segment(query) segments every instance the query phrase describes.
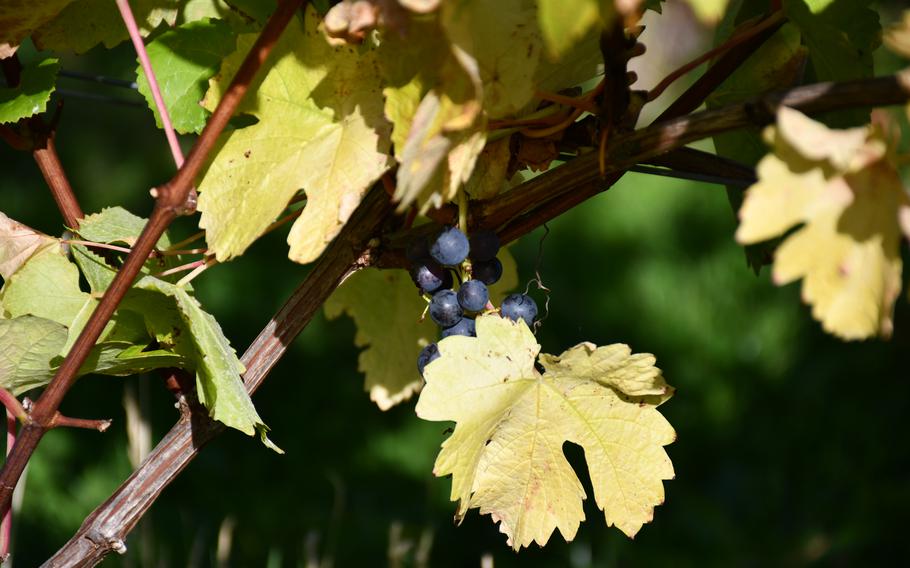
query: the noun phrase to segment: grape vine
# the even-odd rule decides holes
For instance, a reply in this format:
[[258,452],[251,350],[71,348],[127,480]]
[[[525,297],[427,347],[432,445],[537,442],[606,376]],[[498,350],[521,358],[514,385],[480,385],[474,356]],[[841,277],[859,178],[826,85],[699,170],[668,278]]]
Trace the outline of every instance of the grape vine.
[[[527,293],[513,292],[519,277],[506,245],[609,188],[630,169],[725,183],[740,224],[734,235],[755,270],[769,264],[775,284],[802,281],[803,298],[824,330],[845,340],[891,337],[902,288],[901,250],[910,233],[910,199],[902,178],[898,125],[874,108],[910,102],[910,70],[875,78],[872,57],[881,33],[877,14],[864,6],[830,12],[806,1],[738,3],[687,1],[699,19],[718,25],[717,46],[668,75],[649,91],[638,90],[628,63],[643,54],[641,17],[659,1],[530,0],[352,1],[326,3],[280,0],[273,11],[246,2],[206,0],[192,11],[176,5],[157,10],[126,0],[104,7],[82,0],[61,0],[37,7],[15,3],[0,21],[0,59],[7,86],[0,90],[0,137],[13,148],[31,152],[63,217],[64,237],[45,235],[0,213],[0,395],[16,435],[0,474],[0,512],[9,520],[13,491],[45,433],[60,426],[106,430],[111,421],[64,416],[58,409],[78,377],[94,374],[124,376],[159,371],[179,402],[180,419],[134,473],[83,524],[47,565],[94,565],[111,551],[124,552],[127,534],[204,445],[229,426],[279,452],[250,397],[322,305],[330,318],[345,313],[355,319],[367,392],[382,411],[415,398],[419,418],[456,423],[441,443],[433,473],[450,477],[458,522],[474,507],[493,518],[513,549],[546,544],[555,530],[570,541],[580,528],[586,491],[561,449],[567,441],[583,447],[593,500],[607,522],[631,538],[653,519],[675,470],[665,449],[677,436],[658,408],[675,394],[653,357],[622,344],[581,343],[554,356],[540,351],[538,303]],[[177,168],[173,178],[151,189],[155,207],[147,221],[117,207],[85,215],[54,146],[60,107],[48,107],[61,74],[58,53],[117,44],[129,37],[136,48],[138,87],[165,136]],[[264,234],[286,228],[289,261],[314,265],[301,284],[240,358],[216,319],[197,300],[190,281],[243,254]],[[649,125],[640,126],[642,112],[674,82],[710,62],[708,69]],[[885,43],[897,56],[910,57],[910,12],[885,33]],[[174,244],[167,231],[175,219],[198,214],[198,234]],[[185,161],[176,134],[196,135]],[[713,138],[716,154],[686,147]],[[16,54],[24,41],[40,50],[35,57]],[[42,388],[34,403],[19,399]]]

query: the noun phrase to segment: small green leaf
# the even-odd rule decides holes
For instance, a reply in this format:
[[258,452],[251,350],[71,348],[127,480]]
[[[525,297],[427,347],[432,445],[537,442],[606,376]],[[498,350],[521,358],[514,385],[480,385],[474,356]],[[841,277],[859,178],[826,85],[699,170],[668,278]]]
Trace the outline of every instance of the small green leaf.
[[53,58],[48,58],[39,62],[25,66],[22,70],[20,84],[16,87],[10,87],[0,88],[0,124],[14,123],[23,118],[31,117],[44,111],[49,100],[56,87],[57,74],[60,68],[59,61]]
[[[175,130],[183,134],[200,132],[205,125],[209,113],[200,105],[208,86],[207,80],[214,76],[223,58],[236,48],[236,38],[229,24],[218,20],[206,19],[185,24],[164,33],[147,45],[147,52],[162,92],[162,96]],[[162,128],[162,123],[145,75],[140,65],[137,69],[137,82],[139,91],[145,98],[149,107],[154,113],[157,127]]]
[[134,286],[139,289],[163,294],[174,298],[183,321],[189,330],[196,349],[195,357],[197,394],[200,401],[209,411],[211,417],[250,436],[258,433],[263,443],[271,449],[279,453],[284,453],[267,438],[268,428],[259,416],[244,386],[241,374],[244,369],[217,321],[212,315],[204,311],[198,301],[182,288],[152,277],[142,277]]
[[[124,243],[132,247],[148,220],[131,213],[122,207],[111,207],[103,209],[97,213],[86,216],[81,222],[77,232],[85,240],[101,243]],[[156,246],[160,249],[166,248],[171,245],[169,239],[165,233],[159,240]]]
[[12,319],[0,319],[0,386],[17,395],[30,389],[44,385],[53,377],[54,371],[51,363],[59,354],[67,338],[67,328],[54,321],[30,315],[25,315]]

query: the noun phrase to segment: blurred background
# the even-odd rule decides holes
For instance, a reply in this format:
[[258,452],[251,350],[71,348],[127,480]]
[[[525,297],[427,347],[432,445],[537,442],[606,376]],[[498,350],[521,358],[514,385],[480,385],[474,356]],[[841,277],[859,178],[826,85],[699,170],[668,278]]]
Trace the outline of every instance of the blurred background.
[[[551,292],[550,313],[538,336],[545,352],[557,353],[581,341],[629,343],[635,352],[653,352],[677,395],[661,408],[679,434],[669,449],[677,479],[666,483],[666,501],[633,542],[606,524],[590,498],[585,504],[586,520],[572,544],[555,533],[547,547],[513,553],[489,518],[472,511],[460,527],[453,525],[448,479],[435,479],[430,471],[447,425],[417,420],[412,402],[381,413],[363,390],[351,320],[315,318],[254,398],[275,442],[288,452],[280,457],[237,432],[228,432],[208,446],[159,500],[127,540],[128,554],[108,557],[105,566],[212,566],[323,567],[334,566],[567,566],[572,568],[645,565],[716,566],[891,564],[905,549],[905,523],[910,505],[910,448],[903,433],[910,406],[910,312],[905,294],[898,302],[893,339],[846,344],[824,334],[800,300],[798,285],[775,288],[766,270],[756,277],[732,238],[736,222],[723,187],[628,173],[614,188],[554,221],[538,258],[541,229],[514,245],[522,286],[537,268]],[[146,404],[154,443],[174,424],[178,414],[158,375],[127,378],[88,377],[77,383],[61,410],[72,416],[115,419],[108,433],[58,429],[45,437],[29,468],[21,512],[15,519],[14,565],[34,567],[58,549],[131,471],[124,408],[127,387]],[[150,212],[149,188],[169,178],[174,169],[163,137],[147,108],[76,97],[67,90],[139,102],[136,93],[60,79],[66,102],[57,139],[60,154],[85,212],[119,204],[142,216]],[[286,260],[285,235],[280,230],[259,242],[242,259],[211,269],[193,283],[204,306],[218,318],[232,342],[241,352],[309,271]],[[648,15],[647,56],[637,63],[642,88],[709,46],[714,31],[698,26],[684,7],[668,1],[663,16]],[[46,233],[61,233],[59,214],[32,159],[0,145],[0,210]],[[115,49],[62,60],[64,69],[134,80],[135,56],[127,43]],[[567,446],[566,451],[591,494],[580,448]],[[879,49],[877,73],[893,72],[901,63]],[[900,2],[880,5],[883,21],[894,21]],[[173,232],[178,239],[194,231],[186,219]]]

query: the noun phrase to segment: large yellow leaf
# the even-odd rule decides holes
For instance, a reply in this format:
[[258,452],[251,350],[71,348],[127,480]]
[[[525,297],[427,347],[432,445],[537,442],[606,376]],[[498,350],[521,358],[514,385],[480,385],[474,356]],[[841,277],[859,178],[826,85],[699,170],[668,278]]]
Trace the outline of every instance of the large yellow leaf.
[[[308,7],[305,26],[295,19],[288,26],[271,56],[267,72],[260,74],[237,111],[257,117],[258,123],[223,135],[223,145],[200,185],[200,226],[206,229],[208,244],[220,261],[239,255],[274,221],[300,187],[307,193],[307,204],[300,218],[294,224],[288,238],[291,260],[303,263],[315,260],[343,226],[367,190],[389,167],[388,155],[390,127],[383,116],[383,103],[375,51],[369,47],[331,47],[319,29],[319,20],[314,9]],[[205,103],[212,109],[255,39],[254,34],[239,37],[238,51],[225,61],[220,76],[214,79]]]
[[477,318],[477,338],[451,336],[438,343],[441,357],[424,368],[426,383],[415,410],[426,420],[458,422],[450,438],[444,442],[433,471],[437,476],[452,475],[451,499],[459,501],[457,520],[473,507],[492,516],[515,550],[535,542],[543,546],[557,527],[567,540],[573,539],[583,518],[582,500],[586,497],[581,483],[564,456],[562,447],[566,441],[580,445],[584,450],[597,505],[604,510],[606,521],[631,537],[653,517],[653,508],[664,501],[663,481],[674,477],[673,467],[663,447],[675,439],[674,429],[655,408],[672,395],[672,388],[665,383],[650,354],[633,354],[622,343],[599,348],[584,342],[559,356],[541,355],[542,374],[534,365],[540,347],[524,322],[513,323],[494,314]]
[[893,306],[901,288],[900,217],[907,214],[910,202],[895,168],[889,159],[885,137],[872,127],[843,130],[831,130],[794,110],[785,108],[779,111],[777,127],[765,133],[775,150],[758,165],[759,181],[749,189],[740,212],[741,223],[736,235],[738,241],[745,244],[760,242],[784,234],[795,226],[803,225],[786,238],[776,252],[773,270],[774,281],[781,285],[803,278],[803,299],[812,305],[813,316],[820,321],[825,330],[845,339],[862,339],[877,335],[887,337],[891,335]]

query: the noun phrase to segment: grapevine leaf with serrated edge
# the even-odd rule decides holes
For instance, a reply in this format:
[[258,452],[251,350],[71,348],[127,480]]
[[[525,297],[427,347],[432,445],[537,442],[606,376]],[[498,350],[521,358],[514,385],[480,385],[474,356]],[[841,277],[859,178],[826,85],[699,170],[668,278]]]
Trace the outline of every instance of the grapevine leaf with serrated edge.
[[7,280],[34,254],[41,249],[51,245],[57,244],[57,240],[18,222],[0,212],[0,277]]
[[15,87],[6,87],[0,88],[0,124],[13,123],[23,118],[31,117],[44,111],[49,100],[56,87],[56,79],[60,67],[58,59],[48,58],[23,67],[21,72],[20,83]]
[[0,319],[0,385],[16,395],[35,387],[42,386],[50,381],[54,373],[52,361],[58,357],[67,339],[67,331],[66,327],[54,321],[31,315],[25,315],[11,319]]
[[540,347],[524,322],[512,323],[493,314],[477,318],[477,338],[453,336],[439,342],[440,357],[425,367],[426,384],[416,406],[417,415],[426,420],[457,422],[452,435],[444,442],[434,468],[436,476],[452,475],[451,499],[459,501],[457,519],[461,520],[470,508],[479,507],[481,514],[490,514],[515,550],[535,542],[543,546],[557,527],[567,541],[573,539],[583,518],[584,488],[562,452],[564,442],[578,443],[584,451],[597,505],[604,511],[606,522],[633,537],[653,516],[653,508],[664,501],[663,480],[673,479],[673,467],[663,447],[675,440],[675,431],[656,408],[673,394],[649,354],[634,354],[622,343],[601,347],[584,342],[559,356],[541,355],[544,374],[534,367]]
[[777,126],[767,129],[766,135],[774,150],[758,164],[759,181],[748,190],[740,214],[740,225],[735,236],[740,243],[754,243],[785,234],[793,227],[802,224],[800,228],[787,236],[774,255],[773,279],[779,286],[803,278],[802,296],[826,331],[848,340],[891,335],[893,305],[901,289],[900,219],[907,216],[910,203],[897,171],[889,159],[887,144],[881,134],[871,127],[832,130],[792,109],[782,108],[778,113]]
[[[340,230],[360,202],[365,191],[387,170],[390,128],[383,115],[381,89],[375,53],[371,47],[331,47],[319,28],[319,19],[313,7],[307,7],[305,24],[292,20],[276,45],[266,72],[259,74],[237,111],[258,117],[258,123],[223,135],[223,144],[199,187],[200,228],[206,228],[208,244],[221,262],[241,254],[276,218],[301,186],[307,194],[307,203],[300,218],[294,223],[288,238],[291,259],[302,264],[316,259]],[[208,108],[214,105],[253,43],[256,35],[244,35],[238,39],[238,50],[226,60],[218,77],[214,80],[205,101]]]
[[211,417],[250,436],[258,433],[261,440],[267,447],[279,453],[285,453],[267,437],[268,428],[258,414],[244,386],[241,373],[245,370],[217,321],[212,315],[204,311],[198,301],[183,288],[152,277],[143,277],[134,285],[137,289],[160,293],[173,298],[176,302],[181,316],[192,337],[196,350],[196,373],[197,395],[200,401],[209,411]]
[[[200,132],[204,126],[208,115],[207,111],[200,105],[208,86],[208,79],[214,76],[222,59],[236,48],[236,39],[230,25],[220,20],[206,19],[188,23],[163,33],[147,45],[147,53],[161,89],[162,96],[175,130],[183,134]],[[162,123],[145,75],[140,66],[136,68],[138,89],[155,115],[156,125],[160,128]]]

